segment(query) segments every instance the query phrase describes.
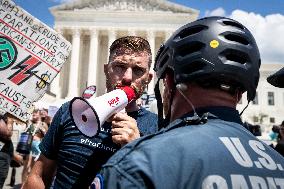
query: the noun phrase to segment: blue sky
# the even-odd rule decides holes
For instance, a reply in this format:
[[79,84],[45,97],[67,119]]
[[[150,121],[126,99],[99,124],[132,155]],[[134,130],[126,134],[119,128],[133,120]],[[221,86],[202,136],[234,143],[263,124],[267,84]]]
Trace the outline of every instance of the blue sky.
[[[255,37],[259,47],[263,63],[284,63],[284,37],[282,37],[284,32],[284,0],[169,0],[172,2],[176,3],[196,9],[200,11],[200,17],[209,16],[226,16],[237,20],[249,28]],[[69,0],[12,0],[17,4],[34,16],[48,25],[52,27],[53,25],[53,17],[47,8],[58,5],[64,1],[71,1]]]
[[264,16],[274,13],[279,13],[284,14],[284,1],[282,0],[175,0],[171,1],[176,3],[184,5],[200,10],[201,12],[200,16],[204,16],[206,11],[211,11],[220,7],[223,7],[226,12],[231,12],[236,9],[240,9],[245,11],[248,12],[252,12],[260,14]]
[[[265,16],[272,14],[279,13],[284,15],[284,0],[169,0],[172,2],[187,6],[196,9],[200,10],[200,16],[205,16],[208,11],[210,12],[218,8],[222,7],[229,15],[233,10],[238,9],[248,12],[253,12],[260,15]],[[55,6],[59,4],[64,1],[64,0],[14,0],[15,3],[19,5],[25,9],[30,13],[50,26],[53,26],[53,17],[50,13],[48,9],[50,7]]]

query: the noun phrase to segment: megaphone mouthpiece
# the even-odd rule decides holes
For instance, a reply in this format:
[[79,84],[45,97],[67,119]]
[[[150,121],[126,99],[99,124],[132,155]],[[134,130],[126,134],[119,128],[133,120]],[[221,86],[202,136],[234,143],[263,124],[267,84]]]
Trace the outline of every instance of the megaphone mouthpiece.
[[120,89],[124,91],[127,97],[128,101],[128,103],[135,99],[136,99],[136,95],[135,91],[132,87],[128,86],[124,86],[122,87],[118,87],[118,89]]

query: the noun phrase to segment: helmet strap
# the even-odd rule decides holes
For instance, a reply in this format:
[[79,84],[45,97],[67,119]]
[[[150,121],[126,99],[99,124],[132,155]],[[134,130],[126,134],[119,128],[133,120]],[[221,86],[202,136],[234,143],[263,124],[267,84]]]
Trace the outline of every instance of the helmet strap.
[[187,88],[186,86],[182,86],[185,84],[180,84],[176,85],[176,87],[179,92],[186,101],[191,107],[194,113],[193,117],[195,121],[196,120],[200,120],[200,118],[196,111],[194,106],[190,99],[188,98],[187,97],[184,93],[183,90],[187,89]]
[[158,127],[160,130],[163,126],[163,107],[161,95],[159,87],[159,83],[160,79],[158,79],[155,85],[154,89],[155,95],[157,102],[158,118]]

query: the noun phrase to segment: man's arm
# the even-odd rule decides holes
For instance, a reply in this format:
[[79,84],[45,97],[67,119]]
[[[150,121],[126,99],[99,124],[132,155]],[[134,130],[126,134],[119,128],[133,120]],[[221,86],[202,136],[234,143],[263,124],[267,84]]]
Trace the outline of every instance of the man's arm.
[[39,159],[36,161],[27,179],[22,188],[23,189],[33,189],[35,188],[40,189],[49,188],[52,182],[53,178],[55,174],[56,168],[56,162],[55,160],[51,160],[47,158],[43,155],[40,155]]

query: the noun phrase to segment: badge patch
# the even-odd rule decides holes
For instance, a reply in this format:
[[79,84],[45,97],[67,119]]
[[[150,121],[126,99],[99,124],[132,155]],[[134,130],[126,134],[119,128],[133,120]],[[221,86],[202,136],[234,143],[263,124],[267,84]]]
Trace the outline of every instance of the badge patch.
[[82,95],[83,98],[88,99],[90,98],[95,94],[96,90],[96,86],[92,85],[92,86],[87,87],[84,91]]
[[90,189],[103,189],[104,188],[103,185],[103,176],[101,174],[97,174],[90,187]]

